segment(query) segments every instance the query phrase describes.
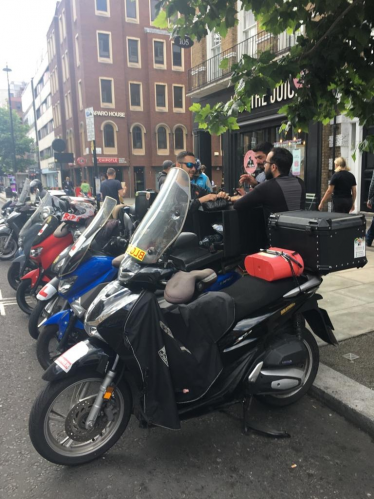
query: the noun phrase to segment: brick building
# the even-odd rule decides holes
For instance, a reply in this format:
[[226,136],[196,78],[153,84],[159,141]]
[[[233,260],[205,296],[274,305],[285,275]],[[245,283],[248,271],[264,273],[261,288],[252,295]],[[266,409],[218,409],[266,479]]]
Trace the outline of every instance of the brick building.
[[96,148],[100,175],[104,174],[109,165],[117,169],[117,179],[125,181],[128,187],[127,196],[133,196],[136,191],[156,187],[156,175],[165,159],[174,159],[178,151],[192,148],[192,117],[189,111],[190,99],[186,97],[187,71],[190,67],[191,51],[179,49],[171,42],[169,32],[152,27],[157,0],[63,0],[57,3],[55,15],[47,36],[55,136],[66,140],[68,151],[74,153],[75,165],[64,165],[63,178],[69,175],[78,186],[84,177],[93,185],[93,161],[91,144],[87,142],[85,108],[94,108]]
[[[241,113],[238,118],[239,130],[224,134],[221,138],[212,136],[194,127],[195,151],[203,163],[207,165],[209,173],[217,185],[222,184],[228,193],[235,187],[244,168],[244,158],[247,151],[264,141],[290,149],[294,156],[293,174],[305,179],[308,205],[312,210],[318,206],[321,194],[325,192],[333,171],[333,157],[344,156],[356,177],[358,186],[358,201],[355,208],[364,208],[368,186],[374,166],[374,162],[370,155],[362,157],[357,151],[356,161],[352,159],[352,155],[363,135],[363,131],[356,120],[351,121],[341,116],[334,122],[327,126],[317,123],[310,123],[308,135],[291,128],[287,133],[279,134],[279,127],[286,117],[278,113],[279,109],[295,95],[291,82],[279,87],[270,95],[265,98],[253,96],[251,112]],[[296,36],[283,33],[277,36],[261,31],[251,11],[240,11],[238,25],[231,29],[223,40],[216,32],[210,32],[206,38],[192,47],[192,61],[188,79],[188,95],[195,102],[213,105],[219,102],[227,102],[233,94],[233,88],[230,84],[231,68],[245,54],[255,57],[263,50],[269,49],[278,56],[287,52],[296,42]],[[221,69],[220,64],[223,59],[228,59],[227,69]]]

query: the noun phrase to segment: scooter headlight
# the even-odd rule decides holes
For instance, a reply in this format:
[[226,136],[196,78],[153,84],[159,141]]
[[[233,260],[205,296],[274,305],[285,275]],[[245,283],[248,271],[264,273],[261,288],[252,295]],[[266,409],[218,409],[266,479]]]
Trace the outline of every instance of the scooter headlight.
[[30,257],[35,257],[33,258],[39,257],[43,250],[43,248],[41,247],[35,249],[31,249],[30,253]]
[[78,277],[79,276],[74,276],[60,281],[59,284],[58,291],[63,294],[68,292],[75,282]]
[[84,327],[86,332],[89,337],[93,337],[105,342],[105,341],[102,337],[97,331],[97,328],[93,326],[91,326],[86,323],[85,323]]

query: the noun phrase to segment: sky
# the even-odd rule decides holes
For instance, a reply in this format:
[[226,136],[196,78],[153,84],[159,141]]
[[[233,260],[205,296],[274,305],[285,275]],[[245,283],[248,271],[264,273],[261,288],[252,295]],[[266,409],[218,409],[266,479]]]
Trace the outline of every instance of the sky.
[[[47,52],[46,33],[52,21],[55,10],[56,0],[0,0],[0,70],[4,68],[7,64],[12,71],[9,75],[10,81],[24,81],[29,82],[34,75],[39,66],[42,55]],[[0,89],[6,89],[7,85],[5,72],[0,71]]]

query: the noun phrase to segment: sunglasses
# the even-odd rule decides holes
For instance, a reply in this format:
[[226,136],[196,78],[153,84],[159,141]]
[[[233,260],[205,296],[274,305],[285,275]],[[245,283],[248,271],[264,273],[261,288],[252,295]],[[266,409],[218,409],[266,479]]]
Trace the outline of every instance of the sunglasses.
[[180,162],[180,164],[184,164],[186,167],[190,169],[191,168],[195,168],[196,170],[197,166],[197,163],[187,162]]

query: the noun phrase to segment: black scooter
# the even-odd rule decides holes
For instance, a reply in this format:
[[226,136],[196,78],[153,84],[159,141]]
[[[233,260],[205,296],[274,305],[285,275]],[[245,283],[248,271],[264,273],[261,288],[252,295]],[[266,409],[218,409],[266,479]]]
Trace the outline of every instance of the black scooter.
[[[246,434],[252,428],[274,436],[283,437],[288,434],[249,424],[247,415],[254,395],[270,405],[283,406],[294,403],[307,393],[318,371],[319,351],[314,337],[305,326],[306,319],[314,333],[328,343],[337,344],[327,312],[319,308],[317,291],[323,280],[318,275],[306,274],[299,278],[291,278],[270,282],[247,276],[221,292],[199,293],[214,282],[217,274],[210,270],[176,273],[170,257],[173,245],[183,225],[189,204],[189,179],[183,170],[174,169],[169,175],[160,194],[135,233],[120,267],[118,280],[106,286],[93,301],[86,314],[85,329],[90,338],[79,343],[55,360],[42,377],[50,383],[34,402],[29,422],[30,437],[35,448],[46,460],[63,465],[74,465],[88,462],[100,456],[113,446],[125,430],[133,412],[143,428],[158,426],[171,429],[180,429],[180,421],[205,414],[238,403],[243,403],[243,429]],[[196,236],[182,233],[182,244],[187,247]],[[159,299],[154,291],[164,289],[164,300]],[[71,259],[79,257],[79,248],[71,252]]]

